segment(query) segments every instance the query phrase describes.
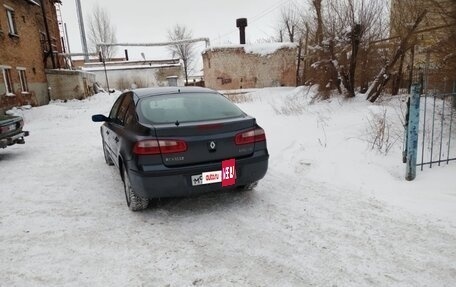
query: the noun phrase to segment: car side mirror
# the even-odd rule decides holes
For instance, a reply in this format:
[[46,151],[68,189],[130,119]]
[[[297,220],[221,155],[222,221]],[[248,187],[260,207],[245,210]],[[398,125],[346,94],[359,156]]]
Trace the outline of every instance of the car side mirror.
[[101,114],[96,114],[98,115],[93,115],[92,117],[92,121],[95,122],[109,122],[110,120],[109,118]]

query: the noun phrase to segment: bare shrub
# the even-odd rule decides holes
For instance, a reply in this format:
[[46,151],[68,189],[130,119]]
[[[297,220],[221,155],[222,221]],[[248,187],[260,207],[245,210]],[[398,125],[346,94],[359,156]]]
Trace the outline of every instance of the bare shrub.
[[279,107],[273,106],[273,108],[276,113],[276,114],[289,116],[290,115],[299,115],[304,113],[307,109],[309,104],[307,101],[303,101],[299,96],[296,96],[285,99],[284,104]]
[[387,155],[389,152],[399,140],[401,137],[400,131],[388,117],[388,110],[384,105],[379,112],[371,112],[367,120],[368,125],[366,129],[365,140],[368,143],[371,150],[376,150],[385,155]]

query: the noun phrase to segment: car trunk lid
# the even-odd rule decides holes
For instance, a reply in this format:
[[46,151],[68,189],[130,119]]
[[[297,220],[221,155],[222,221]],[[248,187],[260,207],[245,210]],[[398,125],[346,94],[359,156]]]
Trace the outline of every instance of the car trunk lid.
[[162,153],[163,164],[170,167],[177,166],[215,162],[231,158],[238,158],[247,156],[253,153],[254,148],[254,144],[236,145],[235,138],[237,134],[253,129],[256,124],[255,119],[248,116],[238,118],[198,122],[193,122],[155,125],[155,133],[158,140],[163,139],[170,139],[185,142],[187,147],[184,152],[174,153]]

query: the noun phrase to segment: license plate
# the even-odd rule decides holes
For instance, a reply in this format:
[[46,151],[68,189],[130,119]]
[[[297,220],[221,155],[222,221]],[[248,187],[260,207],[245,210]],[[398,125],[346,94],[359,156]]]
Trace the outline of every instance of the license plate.
[[204,172],[201,174],[191,176],[192,186],[196,186],[217,183],[222,183],[222,187],[232,186],[236,184],[236,168],[235,159],[229,159],[231,160],[226,160],[222,162],[222,169],[216,171]]
[[203,184],[203,180],[201,179],[203,179],[202,174],[198,174],[200,175],[195,175],[191,176],[191,178],[192,186],[196,186],[201,185]]
[[220,171],[213,171],[209,172],[205,172],[201,174],[191,176],[192,186],[194,186],[210,184],[222,182],[222,172]]

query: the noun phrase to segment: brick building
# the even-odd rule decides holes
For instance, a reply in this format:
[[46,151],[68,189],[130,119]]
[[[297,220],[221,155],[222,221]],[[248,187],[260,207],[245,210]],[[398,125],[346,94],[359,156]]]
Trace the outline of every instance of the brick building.
[[41,105],[49,103],[49,96],[46,69],[54,69],[59,67],[61,63],[56,55],[62,51],[57,13],[61,0],[0,0],[0,110],[24,104]]
[[417,14],[425,10],[428,12],[418,27],[416,32],[411,39],[411,44],[403,63],[405,75],[408,79],[401,82],[411,85],[412,74],[424,76],[424,89],[436,89],[441,91],[448,92],[456,88],[456,58],[454,52],[454,47],[456,39],[456,2],[453,0],[418,0],[411,2],[396,0],[391,1],[390,37],[398,42],[399,40],[396,36],[404,35],[407,25],[414,22]]
[[259,44],[237,45],[209,48],[203,54],[203,64],[205,85],[211,88],[221,90],[272,87],[281,86],[296,86],[297,54],[297,45],[290,43],[268,43],[266,44]]

